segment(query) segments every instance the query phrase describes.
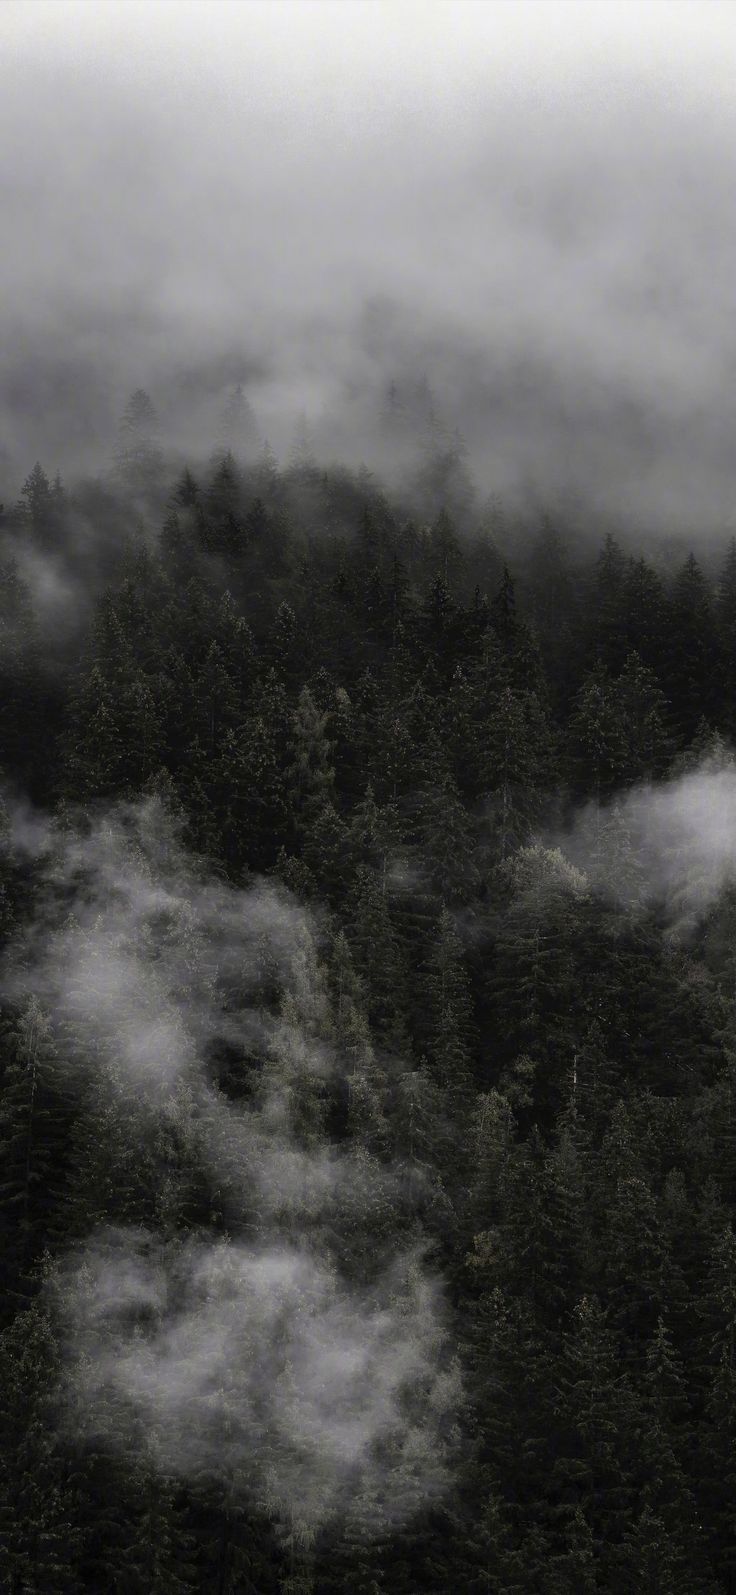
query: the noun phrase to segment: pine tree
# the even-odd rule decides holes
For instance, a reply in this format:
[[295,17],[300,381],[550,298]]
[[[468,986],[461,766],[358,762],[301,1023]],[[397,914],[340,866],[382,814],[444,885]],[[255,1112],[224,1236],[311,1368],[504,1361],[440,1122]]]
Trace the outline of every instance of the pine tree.
[[469,817],[463,805],[452,772],[439,770],[437,782],[419,790],[414,832],[420,867],[438,900],[445,905],[467,902],[480,882],[475,853],[475,836]]
[[628,654],[623,669],[616,682],[616,695],[626,730],[628,747],[623,777],[626,782],[651,781],[664,771],[669,742],[667,726],[668,711],[666,701],[652,672],[646,668],[637,653]]
[[471,1045],[473,1029],[469,983],[463,957],[463,951],[450,913],[444,908],[437,925],[437,932],[431,948],[422,985],[426,1002],[426,1044],[427,1056],[436,1078],[448,1095],[448,1102],[464,1103],[469,1088],[471,1068]]
[[365,982],[367,1010],[373,1038],[382,1049],[401,1056],[407,1048],[407,1036],[404,1012],[406,978],[397,937],[390,915],[388,903],[375,873],[364,865],[359,865],[349,899],[347,933],[356,966]]
[[341,930],[335,934],[328,963],[328,974],[334,1014],[333,1025],[334,1043],[339,1061],[342,1102],[338,1103],[341,1121],[350,1137],[374,1154],[385,1154],[389,1134],[386,1118],[387,1079],[371,1043],[366,1006],[365,984],[358,976],[345,932]]
[[668,634],[667,599],[662,581],[656,570],[643,558],[632,558],[628,560],[624,579],[625,615],[628,651],[636,653],[646,668],[652,672],[659,685],[663,687],[667,685],[666,667]]
[[225,453],[232,452],[236,458],[240,458],[244,452],[252,449],[258,440],[258,428],[253,408],[245,393],[242,382],[237,382],[229,391],[222,407],[218,428],[220,445]]
[[2,1262],[5,1312],[12,1309],[33,1292],[32,1269],[59,1227],[72,1107],[48,1019],[35,998],[31,1000],[14,1025],[6,1022],[0,1105],[0,1211],[3,1231]]
[[545,516],[540,530],[530,550],[527,577],[530,612],[555,704],[564,713],[568,708],[571,683],[577,673],[575,668],[579,651],[580,599],[571,568],[569,554],[559,529]]
[[480,1500],[466,1529],[465,1543],[457,1548],[457,1555],[462,1554],[465,1565],[463,1571],[463,1588],[475,1595],[494,1595],[503,1589],[504,1595],[521,1595],[529,1587],[526,1580],[522,1554],[515,1545],[510,1510],[497,1481],[493,1479],[490,1468],[483,1468],[483,1488]]
[[39,775],[48,776],[49,746],[48,726],[44,725],[43,713],[48,700],[42,681],[37,624],[29,589],[20,576],[15,560],[0,565],[0,766],[10,780],[16,780],[35,794]]
[[143,673],[123,664],[109,680],[97,663],[82,680],[74,697],[67,761],[66,782],[68,795],[83,802],[106,797],[137,794],[162,763],[163,736],[153,692]]
[[736,737],[736,537],[730,543],[721,570],[717,588],[715,610],[721,668],[719,679],[715,684],[717,692],[717,702],[714,707],[718,722],[730,739]]
[[319,881],[321,894],[337,907],[341,906],[351,872],[349,830],[330,798],[317,809],[302,818],[303,833],[302,852],[304,862],[310,870],[312,878]]
[[622,784],[630,760],[629,730],[620,696],[606,666],[600,662],[585,678],[576,697],[567,731],[568,754],[573,791],[580,800],[591,796],[598,805]]
[[579,1505],[574,1511],[566,1529],[566,1547],[564,1551],[553,1556],[550,1561],[547,1587],[551,1595],[592,1595],[600,1588],[594,1539],[584,1511]]
[[635,1401],[626,1380],[620,1376],[606,1315],[596,1298],[586,1296],[577,1304],[556,1377],[555,1413],[560,1427],[555,1440],[556,1457],[553,1464],[550,1495],[557,1514],[584,1512],[596,1557],[610,1567],[612,1548],[618,1543],[629,1520],[633,1503],[632,1470],[635,1459]]
[[570,1064],[581,1038],[577,1005],[579,949],[587,932],[587,881],[561,854],[536,846],[521,850],[506,870],[513,892],[497,935],[494,965],[488,984],[493,1016],[492,1026],[493,1046],[496,1062],[512,1063],[523,1053],[539,1066],[533,1092],[535,1112],[545,1116],[556,1112],[567,1098]]
[[663,1277],[664,1261],[655,1202],[645,1180],[637,1175],[618,1178],[607,1216],[605,1254],[606,1297],[612,1326],[632,1356],[654,1331],[663,1307]]
[[706,1421],[702,1435],[701,1465],[710,1524],[714,1563],[726,1589],[736,1588],[736,1517],[734,1513],[734,1439],[736,1435],[736,1238],[730,1222],[714,1236],[702,1295],[698,1308],[702,1326],[699,1360],[706,1380]]
[[119,431],[119,441],[115,462],[116,473],[124,487],[135,493],[148,493],[159,486],[163,460],[157,438],[158,426],[156,411],[150,396],[140,387],[129,398],[121,419]]
[[299,695],[297,707],[292,716],[290,744],[291,761],[288,770],[288,781],[292,809],[300,819],[307,819],[319,811],[329,801],[334,783],[335,770],[331,763],[331,745],[327,736],[328,715],[320,711],[309,688],[304,686]]
[[504,612],[501,636],[494,631],[484,640],[481,660],[472,672],[467,688],[463,690],[462,679],[455,680],[468,741],[458,747],[456,773],[464,800],[484,808],[486,845],[492,862],[503,860],[519,845],[529,840],[530,832],[543,813],[546,789],[552,773],[552,738],[547,708],[535,687],[536,667],[528,684],[514,683],[518,665],[521,677],[528,677],[525,640],[519,642],[514,611]]
[[384,893],[387,889],[392,855],[396,852],[400,844],[400,824],[398,812],[393,803],[377,804],[372,785],[368,784],[363,800],[356,806],[351,816],[348,837],[349,855],[355,868],[363,866],[374,872]]
[[235,731],[241,719],[239,696],[236,684],[231,678],[222,651],[217,642],[213,642],[201,667],[194,679],[194,688],[198,710],[198,733],[200,744],[208,757],[214,759],[228,736]]
[[230,569],[239,562],[244,552],[244,540],[240,477],[232,454],[228,452],[216,465],[204,496],[204,522],[203,531],[204,545],[207,552],[227,562]]
[[673,713],[674,723],[682,742],[687,742],[692,738],[701,719],[710,717],[714,709],[719,666],[718,638],[708,583],[697,560],[692,553],[677,573],[673,584],[670,601],[670,641],[667,664],[667,687]]
[[448,510],[444,506],[430,530],[429,556],[438,576],[450,591],[456,590],[463,563],[461,546]]
[[37,461],[22,488],[22,516],[29,525],[34,542],[43,550],[55,551],[55,546],[61,539],[64,521],[65,497],[61,481],[58,474],[52,486],[41,464]]
[[[698,1518],[698,1510],[686,1473],[693,1454],[694,1431],[691,1400],[685,1373],[664,1320],[660,1317],[647,1352],[643,1389],[643,1417],[641,1443],[642,1498],[650,1512],[658,1517],[667,1545],[667,1555],[679,1570],[680,1578],[685,1583],[687,1563],[692,1574],[707,1567],[707,1547]],[[624,1562],[631,1556],[631,1547],[626,1547]]]
[[590,615],[586,640],[586,652],[593,668],[603,672],[617,672],[622,667],[628,649],[626,595],[627,561],[614,536],[607,534],[593,573],[588,614]]
[[79,1522],[77,1497],[70,1460],[65,1456],[57,1434],[57,1392],[61,1369],[61,1354],[47,1309],[38,1302],[19,1314],[0,1336],[0,1430],[4,1439],[0,1448],[0,1586],[11,1595],[30,1595],[38,1590],[51,1595],[78,1595],[86,1587],[80,1576],[81,1539],[85,1526]]
[[303,640],[299,636],[299,629],[295,612],[288,603],[282,602],[278,608],[266,646],[267,657],[272,667],[281,677],[287,685],[293,686],[297,678],[301,679],[303,675]]
[[241,718],[254,693],[258,671],[258,655],[255,640],[249,624],[238,611],[230,592],[226,591],[219,604],[216,622],[216,642],[222,656],[225,669],[235,695],[237,719]]
[[281,681],[273,670],[265,678],[240,729],[225,736],[216,777],[226,810],[223,823],[228,837],[228,852],[233,864],[238,866],[245,862],[254,870],[267,870],[273,866],[286,834],[287,818],[286,780],[289,726],[287,702]]

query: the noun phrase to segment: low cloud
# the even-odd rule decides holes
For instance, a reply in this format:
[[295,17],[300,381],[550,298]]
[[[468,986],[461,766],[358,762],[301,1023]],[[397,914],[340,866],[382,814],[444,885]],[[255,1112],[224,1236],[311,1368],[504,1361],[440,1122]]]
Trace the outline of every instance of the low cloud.
[[51,473],[106,468],[124,400],[140,384],[153,389],[170,447],[205,454],[214,441],[214,414],[232,383],[244,380],[261,434],[286,458],[302,412],[313,428],[320,453],[388,470],[398,450],[375,422],[388,385],[428,377],[444,418],[463,432],[479,489],[539,503],[577,500],[579,515],[698,535],[733,525],[734,470],[730,414],[736,356],[730,308],[735,265],[733,76],[736,30],[731,6],[572,4],[351,4],[146,5],[6,4],[8,68],[0,114],[6,224],[0,274],[4,356],[0,403],[0,452],[11,497],[38,456]]
[[[114,1229],[103,1223],[60,1263],[51,1286],[67,1349],[63,1420],[75,1435],[126,1447],[137,1437],[148,1441],[166,1471],[192,1478],[205,1469],[308,1532],[338,1514],[366,1532],[407,1513],[447,1483],[448,1444],[460,1391],[447,1357],[442,1289],[416,1236],[385,1225],[383,1251],[364,1245],[365,1227],[398,1191],[401,1171],[376,1163],[358,1142],[332,1142],[323,1127],[323,1096],[346,1065],[331,1037],[330,1004],[313,920],[289,894],[266,883],[241,891],[211,877],[185,853],[175,826],[157,798],[54,827],[31,810],[10,805],[7,847],[34,860],[39,883],[34,920],[10,951],[2,979],[6,997],[39,999],[67,1039],[70,1076],[85,1101],[102,1100],[130,1138],[133,1159],[143,1143],[160,1159],[161,1212],[158,1224]],[[177,1211],[177,1182],[198,1166],[225,1212],[224,1234],[183,1233],[165,1215]],[[238,1057],[243,1089],[234,1098],[217,1085],[211,1059],[222,1046]],[[167,1130],[177,1132],[186,1149],[179,1170],[163,1152]]]
[[554,840],[594,885],[618,902],[632,906],[657,906],[673,935],[685,937],[718,902],[724,890],[736,886],[736,758],[720,743],[696,768],[664,783],[637,787],[603,809],[592,804],[579,813],[571,827]]

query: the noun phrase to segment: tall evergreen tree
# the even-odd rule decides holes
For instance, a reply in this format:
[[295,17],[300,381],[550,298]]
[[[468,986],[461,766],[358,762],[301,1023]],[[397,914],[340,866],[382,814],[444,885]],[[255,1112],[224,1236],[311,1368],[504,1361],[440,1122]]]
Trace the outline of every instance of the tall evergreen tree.
[[698,561],[691,553],[675,576],[670,597],[670,622],[667,667],[667,684],[675,725],[684,744],[691,739],[702,717],[710,718],[715,707],[715,697],[719,666],[718,638],[709,585]]

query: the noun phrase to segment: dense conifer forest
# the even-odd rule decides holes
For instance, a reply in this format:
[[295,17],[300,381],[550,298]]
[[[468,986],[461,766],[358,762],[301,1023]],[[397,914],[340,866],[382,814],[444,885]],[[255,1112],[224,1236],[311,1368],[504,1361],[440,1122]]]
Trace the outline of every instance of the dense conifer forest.
[[522,518],[474,498],[459,437],[432,444],[405,493],[372,474],[316,460],[305,435],[286,464],[251,439],[247,399],[234,387],[228,400],[229,445],[187,465],[157,445],[153,401],[140,389],[125,409],[114,467],[75,485],[36,464],[2,516],[0,590],[2,833],[0,1587],[10,1595],[185,1595],[417,1595],[618,1592],[706,1595],[736,1591],[736,1017],[734,818],[736,814],[736,543],[699,553],[647,537],[584,534],[540,512]]
[[736,1595],[736,318],[736,7],[718,0],[2,0],[0,31],[0,1595]]

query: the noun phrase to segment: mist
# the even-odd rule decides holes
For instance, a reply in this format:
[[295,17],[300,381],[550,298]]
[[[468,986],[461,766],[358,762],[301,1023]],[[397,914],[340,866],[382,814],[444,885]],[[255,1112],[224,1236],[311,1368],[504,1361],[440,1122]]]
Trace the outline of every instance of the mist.
[[736,260],[733,211],[736,23],[727,5],[437,4],[335,4],[305,5],[6,5],[6,71],[0,123],[6,225],[0,283],[3,366],[0,427],[7,494],[15,493],[37,456],[49,471],[96,471],[109,456],[126,396],[141,384],[153,393],[169,445],[181,453],[200,446],[230,383],[243,381],[260,433],[285,458],[305,417],[319,454],[395,474],[407,461],[380,419],[387,385],[428,380],[442,425],[462,433],[481,497],[496,491],[518,505],[574,505],[579,519],[707,536],[732,528],[734,492],[731,409],[736,357],[730,303]]
[[683,772],[655,785],[647,782],[619,795],[606,805],[587,804],[564,831],[550,838],[594,887],[620,905],[638,911],[655,908],[670,936],[687,941],[736,883],[736,759],[730,747],[717,737],[712,750]]
[[[193,1479],[203,1472],[305,1534],[336,1520],[366,1534],[404,1518],[447,1486],[450,1441],[461,1392],[448,1352],[442,1285],[403,1201],[401,1169],[376,1162],[359,1141],[332,1147],[318,1132],[330,1083],[358,1078],[331,1040],[330,1003],[318,952],[318,926],[288,892],[263,882],[243,892],[214,879],[182,849],[175,821],[153,798],[59,827],[26,806],[10,805],[7,846],[13,858],[34,860],[40,872],[35,914],[5,956],[1,987],[5,1000],[42,1002],[58,1034],[75,1038],[65,1085],[82,1100],[99,1102],[126,1161],[148,1146],[155,1166],[156,1212],[150,1225],[127,1229],[104,1219],[59,1259],[47,1283],[65,1348],[57,1417],[62,1433],[121,1451],[144,1444],[166,1475]],[[205,1181],[211,1205],[224,1213],[220,1226],[182,1241],[174,1219],[193,1175]],[[216,1057],[223,1047],[237,1057],[244,1090],[235,1099],[217,1082]],[[377,1242],[388,1200],[408,1219],[402,1237]],[[376,1224],[369,1268],[356,1264],[356,1238]]]

